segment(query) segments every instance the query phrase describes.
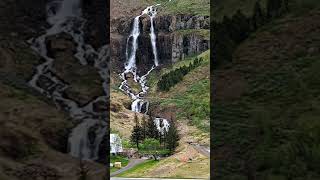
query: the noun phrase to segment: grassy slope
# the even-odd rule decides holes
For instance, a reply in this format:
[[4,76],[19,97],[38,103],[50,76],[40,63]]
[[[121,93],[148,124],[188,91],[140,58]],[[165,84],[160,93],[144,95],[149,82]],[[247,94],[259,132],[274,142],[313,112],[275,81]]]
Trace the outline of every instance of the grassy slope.
[[210,12],[210,0],[199,0],[195,1],[193,0],[173,0],[170,2],[167,0],[155,0],[155,2],[159,3],[162,5],[161,9],[161,13],[170,14],[187,14],[200,15],[209,16]]
[[159,161],[149,160],[147,161],[146,161],[134,167],[129,170],[118,175],[118,177],[141,177],[141,174],[145,174],[143,173],[149,169],[153,168]]
[[[254,5],[257,0],[214,0],[216,1],[212,3],[212,15],[213,19],[215,19],[219,20],[223,18],[223,16],[232,16],[239,8],[245,15],[249,16],[251,15],[253,11]],[[296,14],[300,14],[303,12],[309,11],[311,9],[317,8],[320,6],[320,2],[317,0],[290,0],[289,3],[290,5],[290,9],[296,13]],[[260,0],[262,7],[265,8],[267,0]]]
[[[159,161],[150,160],[143,163],[119,175],[121,177],[143,177],[166,178],[208,178],[210,170],[209,158],[205,157],[201,155],[197,152],[189,145],[183,145],[186,147],[182,147],[180,152],[174,155]],[[192,160],[192,162],[188,162],[189,156]]]
[[214,81],[216,85],[216,98],[213,110],[215,133],[212,146],[214,150],[217,170],[215,175],[221,179],[247,179],[248,174],[255,176],[259,179],[318,179],[320,175],[319,169],[320,135],[318,118],[320,113],[319,81],[320,52],[316,50],[319,46],[319,23],[314,19],[319,19],[319,12],[300,14],[295,11],[294,16],[288,16],[267,25],[240,46],[234,55],[235,59],[229,69],[222,69],[215,72]]
[[[221,19],[223,16],[228,15],[226,16],[231,16],[235,13],[237,9],[239,9],[247,15],[250,15],[253,9],[254,5],[254,2],[255,4],[256,0],[240,0],[242,1],[236,0],[217,0],[213,3],[212,7],[213,7],[212,11],[213,15],[212,17],[215,19]],[[264,2],[267,0],[261,0]]]
[[[209,105],[210,93],[210,85],[209,81],[210,73],[209,61],[210,57],[210,52],[209,50],[198,56],[204,58],[203,64],[199,67],[192,71],[184,77],[183,81],[171,88],[169,92],[163,92],[160,95],[160,100],[161,106],[174,106],[178,108],[177,115],[178,120],[186,121],[190,120],[191,124],[196,126],[205,132],[209,132],[209,121],[210,109]],[[180,62],[172,67],[172,69],[178,68],[179,66],[188,65],[193,58],[185,61]],[[168,72],[168,69],[164,69],[164,72]]]

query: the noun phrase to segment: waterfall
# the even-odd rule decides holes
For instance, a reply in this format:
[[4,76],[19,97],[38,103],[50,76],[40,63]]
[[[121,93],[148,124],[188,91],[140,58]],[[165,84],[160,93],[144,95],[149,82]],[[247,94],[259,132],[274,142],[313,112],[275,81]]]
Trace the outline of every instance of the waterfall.
[[161,134],[164,134],[164,132],[169,130],[170,125],[167,119],[161,118],[156,118],[155,117],[154,122],[158,130]]
[[[149,106],[149,101],[144,98],[147,93],[149,88],[147,85],[147,78],[150,73],[155,69],[155,67],[159,65],[157,52],[156,41],[156,37],[154,25],[154,19],[157,13],[157,8],[155,8],[161,4],[156,4],[158,5],[150,6],[143,10],[141,14],[135,17],[134,20],[132,30],[127,40],[126,53],[127,62],[126,63],[124,72],[120,74],[120,78],[123,80],[119,88],[121,90],[129,96],[133,101],[131,105],[131,110],[135,112],[148,114]],[[137,39],[140,34],[139,18],[145,14],[149,16],[151,25],[150,32],[150,36],[154,58],[154,64],[150,70],[147,73],[140,77],[137,73],[136,58],[136,52],[138,48],[138,44]],[[170,125],[168,120],[163,118],[155,118],[154,122],[159,132],[163,133],[168,130]],[[131,88],[128,84],[126,76],[130,72],[134,77],[135,82],[138,82],[141,88],[141,92],[134,94]],[[131,42],[131,46],[129,46],[130,38],[133,38]]]
[[156,67],[157,66],[159,65],[158,60],[157,50],[156,43],[156,37],[154,27],[154,18],[156,14],[156,10],[153,10],[151,16],[150,14],[151,29],[150,28],[151,33],[150,33],[152,48],[154,57],[154,61]]
[[[99,101],[105,102],[106,104],[109,94],[107,86],[108,80],[108,63],[109,49],[107,44],[96,51],[91,45],[85,43],[83,30],[86,20],[82,18],[81,9],[81,0],[54,0],[47,3],[47,22],[51,25],[44,34],[34,39],[27,41],[31,44],[31,48],[37,52],[45,61],[45,62],[37,66],[35,74],[29,82],[30,86],[53,100],[57,107],[66,110],[75,121],[80,122],[72,131],[69,137],[69,151],[70,155],[84,159],[89,159],[94,160],[98,159],[98,155],[99,147],[105,135],[107,125],[104,113],[94,111],[93,104]],[[61,33],[66,33],[71,36],[77,45],[77,51],[74,56],[78,59],[80,64],[87,65],[87,57],[95,57],[94,62],[94,66],[99,73],[103,81],[102,87],[105,95],[98,97],[82,107],[79,106],[77,102],[63,96],[64,91],[68,88],[68,85],[60,80],[52,71],[52,65],[55,60],[47,55],[48,50],[45,42],[47,37],[60,34]],[[42,76],[49,80],[53,83],[49,87],[45,88],[39,86],[39,80]]]
[[[130,53],[130,57],[128,54],[128,48],[127,46],[126,53],[128,58],[128,62],[125,67],[126,71],[127,72],[131,72],[135,75],[133,76],[136,77],[136,70],[135,72],[136,66],[136,52],[138,47],[138,43],[137,40],[140,34],[140,28],[139,23],[140,23],[139,19],[141,15],[138,16],[134,18],[133,28],[130,35],[129,36],[127,42],[129,42],[129,39],[132,38],[132,44]],[[136,81],[136,78],[135,79]]]

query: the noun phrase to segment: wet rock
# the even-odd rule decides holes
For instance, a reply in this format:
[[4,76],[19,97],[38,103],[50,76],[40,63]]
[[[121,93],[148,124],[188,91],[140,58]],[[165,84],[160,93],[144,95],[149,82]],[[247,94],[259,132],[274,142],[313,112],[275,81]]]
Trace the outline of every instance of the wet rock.
[[98,127],[97,123],[96,125],[89,128],[88,133],[88,137],[90,144],[94,144],[96,137],[96,132],[98,128]]
[[64,52],[70,54],[74,54],[76,51],[76,45],[73,41],[73,38],[69,35],[65,33],[59,33],[61,34],[51,36],[46,39],[46,44],[48,52],[48,56],[55,58],[59,55],[56,55],[60,52]]
[[78,60],[73,55],[68,52],[61,51],[55,55],[57,56],[53,64],[53,71],[59,78],[64,80],[64,82],[68,84],[68,88],[66,89],[65,94],[67,97],[76,101],[82,106],[86,104],[92,100],[96,97],[104,94],[102,86],[103,81],[99,74],[97,68],[90,66],[84,66],[80,64]]
[[[99,144],[98,159],[97,161],[101,163],[108,164],[108,158],[107,158],[110,152],[109,141],[109,136],[110,138],[109,132],[106,132],[105,136],[104,136],[102,141],[100,145]],[[110,129],[108,128],[107,128],[108,130]]]

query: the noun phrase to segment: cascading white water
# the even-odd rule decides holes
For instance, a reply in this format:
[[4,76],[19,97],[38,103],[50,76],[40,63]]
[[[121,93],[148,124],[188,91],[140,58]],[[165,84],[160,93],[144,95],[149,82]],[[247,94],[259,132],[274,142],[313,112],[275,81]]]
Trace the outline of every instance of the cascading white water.
[[[156,7],[161,4],[156,5],[147,7],[146,9],[142,11],[141,15],[134,18],[133,28],[128,38],[127,43],[127,47],[126,52],[127,62],[125,65],[125,70],[120,76],[123,81],[120,86],[119,89],[126,93],[133,101],[131,105],[131,111],[142,113],[144,109],[145,115],[148,111],[149,106],[149,102],[143,98],[147,93],[149,88],[147,85],[147,78],[149,74],[153,71],[155,67],[159,65],[157,54],[156,41],[156,37],[154,25],[154,19],[157,13]],[[153,52],[154,58],[154,66],[144,75],[140,77],[137,75],[136,58],[135,54],[138,48],[137,38],[138,38],[140,34],[139,19],[144,13],[150,17],[151,26],[150,31],[150,35]],[[140,93],[134,94],[127,82],[126,74],[132,73],[136,82],[138,82],[142,90]],[[158,131],[162,133],[169,130],[170,125],[168,120],[163,118],[154,118],[154,122],[157,127]],[[129,57],[129,38],[133,38],[130,52],[132,52]]]
[[[80,121],[80,122],[73,130],[69,137],[69,148],[71,156],[80,157],[83,159],[89,159],[96,160],[98,157],[99,146],[101,143],[106,131],[107,123],[103,121],[102,113],[94,111],[93,104],[98,101],[107,102],[109,92],[107,87],[108,77],[108,69],[107,60],[109,53],[109,49],[107,45],[103,46],[97,51],[90,45],[85,43],[84,38],[84,33],[83,28],[86,21],[81,16],[81,0],[56,0],[48,2],[47,7],[48,22],[51,26],[46,32],[46,33],[35,39],[30,39],[31,46],[40,56],[46,60],[44,63],[37,66],[37,72],[29,82],[29,85],[43,94],[52,99],[59,108],[62,108],[69,112],[70,116],[74,119]],[[98,57],[94,59],[94,66],[98,71],[103,81],[102,87],[104,90],[105,95],[101,96],[90,102],[86,106],[80,107],[75,101],[63,97],[64,90],[68,88],[68,85],[61,81],[51,71],[54,59],[47,56],[46,38],[50,36],[59,34],[61,33],[66,33],[71,36],[77,45],[77,51],[74,56],[77,58],[82,65],[88,65],[86,57]],[[39,77],[45,77],[51,81],[52,85],[45,89],[39,86]],[[90,128],[95,128],[95,140],[90,142],[88,133]]]
[[161,118],[156,118],[155,117],[154,122],[159,132],[161,132],[161,134],[164,134],[165,130],[166,131],[168,132],[170,125],[167,119]]
[[156,7],[152,7],[152,10],[150,16],[149,14],[150,18],[151,26],[150,31],[151,31],[150,35],[152,47],[153,51],[154,59],[155,66],[158,66],[159,65],[157,52],[156,41],[156,37],[154,27],[154,17],[156,16],[157,12],[155,8]]
[[[137,40],[140,34],[140,32],[139,19],[141,15],[138,16],[134,18],[133,28],[131,33],[128,38],[127,42],[129,42],[129,39],[132,38],[132,44],[130,54],[130,56],[129,57],[128,46],[126,52],[127,53],[128,61],[125,67],[126,71],[126,73],[131,72],[135,75],[133,76],[136,77],[136,52],[138,47],[138,43]],[[136,78],[135,79],[136,81]]]

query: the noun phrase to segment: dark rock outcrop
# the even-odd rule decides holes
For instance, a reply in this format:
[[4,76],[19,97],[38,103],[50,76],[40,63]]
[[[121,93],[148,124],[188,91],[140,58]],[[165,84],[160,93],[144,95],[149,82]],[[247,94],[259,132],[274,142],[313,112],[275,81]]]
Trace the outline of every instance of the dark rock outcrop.
[[108,5],[109,7],[108,1],[104,0],[83,0],[83,8],[84,16],[87,21],[87,22],[85,26],[85,38],[87,43],[92,45],[95,49],[97,49],[106,44],[109,44],[110,40],[109,35],[109,25],[110,27],[109,20],[109,16],[110,18],[109,12]]
[[0,0],[0,34],[15,35],[24,39],[28,39],[35,36],[35,34],[40,34],[46,28],[43,28],[47,25],[46,20],[46,0]]
[[[210,44],[209,37],[205,37],[198,31],[209,31],[210,25],[210,20],[208,16],[198,16],[181,14],[176,16],[170,15],[159,15],[154,19],[155,31],[157,34],[157,46],[159,63],[164,65],[173,63],[183,59],[188,56],[198,54],[210,48]],[[116,71],[123,68],[123,65],[126,60],[125,54],[128,34],[130,33],[133,22],[133,16],[130,20],[122,18],[112,20],[111,34],[111,46],[113,70]],[[154,57],[153,56],[152,47],[150,39],[150,18],[146,16],[142,16],[140,19],[140,27],[141,33],[138,39],[139,47],[136,54],[137,60],[137,64],[144,73],[147,70],[152,66]]]

